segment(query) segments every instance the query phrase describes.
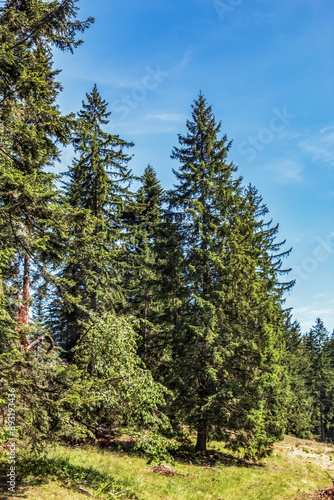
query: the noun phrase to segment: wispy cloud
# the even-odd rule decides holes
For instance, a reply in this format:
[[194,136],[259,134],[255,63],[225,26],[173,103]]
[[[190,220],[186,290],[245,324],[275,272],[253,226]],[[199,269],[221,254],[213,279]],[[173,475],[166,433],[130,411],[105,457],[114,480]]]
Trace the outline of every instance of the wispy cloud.
[[302,174],[303,170],[303,166],[295,161],[285,159],[272,163],[266,168],[271,171],[274,175],[275,181],[283,183],[299,183],[304,181]]
[[324,322],[325,328],[327,324],[328,326],[327,330],[331,333],[329,325],[332,324],[334,319],[332,309],[328,308],[318,309],[308,309],[307,307],[297,308],[292,311],[294,316],[300,323],[304,332],[305,333],[311,329],[315,324],[316,318],[320,317]]
[[110,133],[116,133],[125,134],[129,137],[133,137],[147,135],[165,134],[176,133],[178,128],[174,124],[162,121],[152,120],[147,120],[139,117],[135,117],[130,121],[124,120],[115,121],[111,124],[110,129]]
[[327,192],[323,194],[322,195],[321,197],[325,199],[330,199],[334,197],[334,191],[330,191],[332,192]]
[[[97,79],[100,83],[112,85],[116,88],[132,88],[142,84],[142,78],[122,77],[115,76],[115,75],[106,77],[101,75],[101,77],[97,77]],[[177,64],[168,71],[171,72],[177,72],[183,68],[187,67],[188,63],[190,62],[191,58],[192,50],[187,50],[180,61],[176,63]],[[164,71],[166,68],[162,63],[161,67]]]
[[187,117],[183,114],[177,113],[159,113],[153,114],[155,113],[149,113],[146,117],[147,119],[151,119],[166,122],[178,122],[185,121]]
[[314,136],[307,139],[299,142],[299,146],[301,147],[303,151],[311,156],[313,161],[322,162],[334,167],[334,125],[331,125],[320,130],[320,132]]
[[[143,62],[141,66],[139,62],[135,65],[131,65],[124,69],[124,67],[113,67],[111,71],[107,66],[105,67],[100,65],[94,68],[94,77],[91,72],[87,74],[86,66],[82,65],[81,69],[76,67],[75,72],[71,67],[67,68],[67,74],[78,80],[97,83],[97,85],[101,84],[110,86],[116,89],[130,89],[142,85],[143,81],[143,76],[147,75],[147,68],[155,69],[157,65],[163,72],[168,71],[168,73],[177,73],[182,69],[187,67],[191,60],[192,49],[187,49],[178,61],[176,58],[175,65],[169,66],[166,60],[150,61]],[[167,59],[163,57],[160,59]]]
[[302,306],[293,308],[293,313],[294,317],[302,324],[304,332],[305,331],[309,330],[315,323],[316,318],[320,317],[324,322],[326,328],[331,332],[331,325],[333,325],[334,317],[334,298],[332,294],[326,293],[318,293],[311,296],[312,307],[306,306]]
[[299,138],[302,137],[302,133],[301,132],[291,131],[284,130],[279,136],[280,138],[284,138],[288,140],[294,140]]
[[172,70],[177,71],[178,71],[183,68],[188,66],[188,64],[191,60],[192,50],[190,49],[188,49],[185,53],[183,57],[176,65]]
[[159,112],[151,112],[147,113],[143,116],[139,113],[135,113],[130,120],[120,120],[116,118],[111,124],[113,133],[119,132],[134,136],[151,134],[167,134],[172,133],[176,134],[178,131],[180,123],[186,120],[186,115],[179,113],[167,113],[161,111]]

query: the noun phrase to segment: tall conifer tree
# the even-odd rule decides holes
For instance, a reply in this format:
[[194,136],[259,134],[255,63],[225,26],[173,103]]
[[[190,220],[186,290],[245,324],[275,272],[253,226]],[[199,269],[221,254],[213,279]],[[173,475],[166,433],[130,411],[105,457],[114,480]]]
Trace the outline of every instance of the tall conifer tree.
[[[278,286],[277,273],[281,265],[280,259],[276,260],[272,253],[278,246],[273,242],[278,228],[268,233],[257,220],[259,205],[253,206],[241,188],[241,179],[234,176],[237,168],[226,160],[231,145],[226,136],[218,137],[221,127],[216,121],[211,109],[201,93],[192,106],[192,120],[187,121],[187,136],[179,135],[180,147],[173,150],[172,157],[180,162],[180,169],[175,172],[178,183],[170,194],[171,210],[182,219],[182,240],[184,252],[184,276],[188,296],[184,313],[184,323],[175,344],[174,386],[177,393],[177,408],[197,430],[197,450],[205,450],[208,432],[215,427],[233,437],[231,442],[246,449],[248,456],[266,455],[268,444],[281,436],[285,424],[279,410],[279,399],[282,395],[279,390],[281,337],[280,325],[282,320],[281,299],[282,287]],[[265,422],[270,414],[270,422]]]
[[161,300],[161,291],[163,284],[163,278],[161,271],[160,246],[164,244],[162,236],[162,221],[164,193],[153,168],[149,165],[145,170],[141,180],[142,185],[136,194],[136,199],[131,212],[127,213],[128,224],[132,224],[133,240],[133,245],[128,248],[127,259],[129,265],[125,277],[125,284],[127,300],[126,310],[140,320],[139,332],[140,336],[139,354],[148,366],[150,362],[150,347],[152,347],[152,338],[153,330],[159,331],[158,323],[163,307]]
[[108,104],[101,97],[95,84],[91,93],[86,95],[87,101],[83,102],[74,131],[73,141],[76,157],[68,173],[69,181],[65,190],[70,204],[74,210],[73,214],[68,258],[62,271],[59,290],[60,300],[56,300],[53,309],[56,331],[66,349],[72,349],[80,336],[89,311],[113,310],[124,298],[121,284],[122,266],[121,255],[129,237],[129,229],[124,225],[122,214],[131,197],[129,186],[133,176],[128,168],[129,157],[123,150],[134,145],[123,140],[117,135],[112,135],[104,130],[108,124],[110,114],[107,110]]
[[311,377],[311,361],[307,350],[304,336],[302,336],[300,326],[297,322],[291,322],[290,317],[286,324],[286,342],[285,365],[288,372],[289,384],[289,395],[287,407],[287,433],[302,438],[307,438],[311,436],[313,431],[312,412],[313,414],[313,397],[310,390],[309,384]]
[[328,349],[329,341],[329,333],[326,329],[322,320],[318,317],[315,324],[305,336],[306,346],[310,357],[311,367],[311,371],[309,379],[309,383],[310,391],[313,397],[314,404],[313,415],[313,420],[315,433],[320,436],[321,441],[325,441],[328,435],[328,429],[332,427],[332,422],[334,418],[334,407],[333,403],[334,391],[334,374],[333,367]]
[[0,65],[0,197],[1,223],[10,230],[1,232],[5,237],[4,245],[15,249],[15,264],[10,281],[16,288],[17,302],[13,315],[18,322],[23,342],[25,329],[28,324],[31,301],[31,283],[36,281],[36,276],[46,276],[46,267],[60,260],[66,229],[63,212],[59,205],[59,198],[55,185],[55,176],[45,171],[43,167],[51,167],[59,157],[57,142],[65,144],[68,139],[68,119],[62,116],[56,103],[61,86],[56,79],[59,72],[52,68],[52,44],[62,50],[72,50],[82,42],[75,39],[76,33],[84,31],[94,19],[81,22],[77,20],[76,0],[50,2],[38,0],[14,0],[6,2],[0,17],[1,30]]

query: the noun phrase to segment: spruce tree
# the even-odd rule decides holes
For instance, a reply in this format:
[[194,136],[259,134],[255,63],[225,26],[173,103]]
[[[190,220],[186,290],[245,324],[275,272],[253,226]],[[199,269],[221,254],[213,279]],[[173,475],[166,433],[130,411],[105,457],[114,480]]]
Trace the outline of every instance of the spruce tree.
[[[328,413],[328,421],[326,433],[328,440],[334,443],[334,384],[332,384],[331,392],[330,405]],[[330,365],[330,370],[332,374],[332,380],[334,380],[334,329],[325,345],[325,352],[329,359]]]
[[309,387],[309,383],[311,376],[311,364],[304,337],[301,332],[300,326],[298,322],[292,322],[290,317],[286,322],[285,333],[286,342],[285,365],[287,370],[289,382],[289,395],[287,405],[287,421],[286,432],[300,438],[307,438],[311,437],[313,430],[312,420],[313,404],[313,398]]
[[314,403],[313,414],[313,420],[315,433],[320,437],[321,441],[326,441],[328,429],[330,427],[334,416],[334,407],[333,403],[334,389],[333,375],[334,373],[328,349],[329,341],[329,333],[326,329],[322,320],[318,317],[315,324],[305,336],[306,347],[309,354],[311,365],[311,372],[309,380],[310,391],[312,395]]
[[115,310],[124,299],[121,281],[123,269],[121,255],[129,237],[129,232],[122,219],[124,208],[131,198],[129,187],[133,176],[128,168],[129,157],[123,150],[134,145],[123,140],[117,135],[112,135],[104,130],[108,124],[110,114],[107,110],[108,104],[101,97],[95,84],[91,93],[86,95],[87,101],[82,103],[82,109],[78,114],[78,119],[74,129],[73,142],[76,156],[68,173],[69,180],[66,184],[66,195],[72,210],[72,222],[70,230],[70,243],[58,286],[59,298],[55,300],[52,310],[55,331],[65,349],[71,350],[81,335],[88,318],[89,311],[96,312]]
[[9,273],[10,264],[14,252],[13,249],[1,249],[0,252],[0,355],[13,347],[13,342],[16,337],[15,332],[15,327],[16,325],[9,313],[10,309],[9,310],[8,292],[6,289],[5,281]]
[[60,156],[57,143],[66,144],[69,135],[68,118],[62,116],[55,100],[62,86],[56,79],[59,71],[52,69],[52,44],[62,50],[72,50],[82,42],[75,39],[76,33],[84,31],[94,19],[81,22],[77,20],[76,1],[51,2],[36,0],[23,1],[14,0],[6,2],[0,17],[1,32],[0,63],[0,133],[0,195],[2,244],[8,248],[15,248],[15,263],[12,274],[8,280],[15,292],[16,300],[12,315],[18,321],[21,340],[27,343],[25,333],[29,320],[29,311],[31,304],[31,282],[38,286],[38,279],[49,276],[48,268],[60,262],[66,231],[64,213],[59,203],[59,195],[55,185],[56,176],[44,169],[53,166]]
[[234,424],[237,434],[232,444],[236,449],[240,444],[252,454],[252,447],[258,456],[266,454],[267,446],[282,438],[285,429],[289,382],[285,365],[285,324],[290,312],[284,309],[284,292],[292,287],[294,282],[285,278],[291,270],[283,266],[284,259],[290,254],[291,249],[284,250],[285,240],[277,241],[279,226],[265,220],[269,210],[254,186],[249,185],[243,192],[243,199],[238,209],[235,223],[231,225],[231,240],[234,251],[230,251],[232,273],[226,289],[227,291],[224,307],[231,325],[234,352],[230,359],[230,373],[234,375],[235,379],[239,378],[240,388],[239,404],[235,412]]
[[175,173],[178,183],[170,193],[171,210],[183,223],[179,223],[184,254],[183,273],[188,297],[184,302],[183,321],[174,344],[174,385],[177,411],[197,430],[197,450],[205,451],[208,432],[214,428],[230,438],[231,445],[244,447],[248,456],[262,456],[266,454],[268,444],[282,435],[285,420],[279,410],[283,391],[280,384],[282,376],[281,359],[282,339],[281,324],[284,316],[281,308],[283,286],[278,285],[278,273],[281,269],[281,259],[273,254],[281,244],[274,244],[277,228],[267,231],[262,220],[257,220],[261,215],[261,207],[243,193],[240,177],[235,177],[236,167],[226,159],[231,145],[226,136],[219,138],[221,123],[217,123],[210,107],[201,93],[192,106],[192,120],[187,121],[187,136],[179,135],[180,147],[173,150],[172,157],[180,162],[180,168]]
[[127,303],[126,311],[139,319],[139,331],[140,335],[139,354],[148,367],[150,363],[150,350],[153,340],[153,329],[157,334],[159,319],[163,306],[161,299],[161,290],[163,283],[163,278],[161,271],[160,247],[163,243],[162,232],[162,225],[164,193],[153,168],[149,165],[145,170],[141,179],[142,185],[136,194],[135,202],[132,206],[132,211],[124,215],[132,226],[133,238],[133,245],[129,247],[127,255],[128,267],[124,277],[124,286],[126,290]]

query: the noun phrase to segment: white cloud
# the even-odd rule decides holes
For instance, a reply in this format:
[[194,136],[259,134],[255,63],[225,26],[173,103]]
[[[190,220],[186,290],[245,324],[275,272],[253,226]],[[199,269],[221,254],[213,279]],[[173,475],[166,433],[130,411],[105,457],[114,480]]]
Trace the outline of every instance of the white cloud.
[[333,131],[334,129],[334,125],[330,125],[332,126],[328,126],[321,129],[320,132],[321,134],[325,133],[329,131]]
[[75,73],[71,73],[71,68],[66,69],[68,76],[69,74],[77,80],[87,81],[90,82],[94,81],[98,84],[109,85],[117,89],[131,89],[143,85],[143,80],[149,75],[156,70],[166,73],[177,72],[187,66],[191,59],[192,50],[186,50],[186,51],[179,61],[173,66],[169,68],[167,66],[166,61],[158,60],[153,62],[148,61],[141,66],[137,63],[135,66],[131,65],[126,68],[117,68],[113,67],[112,71],[107,67],[100,66],[93,67],[93,71],[94,77],[87,75],[87,71],[85,66],[76,69]]
[[187,50],[184,55],[180,62],[172,69],[175,71],[177,71],[187,66],[191,59],[192,50]]
[[297,307],[292,310],[293,315],[300,323],[304,332],[306,332],[315,325],[316,318],[320,317],[323,321],[326,328],[331,334],[331,329],[330,327],[334,322],[333,308],[312,308],[312,309],[305,307]]
[[327,192],[321,195],[321,197],[326,199],[330,199],[334,197],[334,191],[330,192]]
[[291,160],[286,160],[284,159],[271,164],[268,168],[274,173],[275,180],[279,182],[288,183],[299,183],[304,181],[302,174],[303,170],[303,166],[296,162]]
[[319,134],[307,139],[300,142],[299,145],[303,150],[303,151],[311,156],[313,161],[318,161],[329,164],[330,166],[334,166],[334,125],[330,125],[321,129]]
[[178,122],[186,120],[186,115],[178,113],[159,113],[153,114],[155,113],[151,113],[146,116],[147,119],[151,119],[156,120],[168,122]]
[[285,138],[289,140],[292,140],[300,138],[302,135],[302,133],[293,131],[292,132],[290,131],[285,130],[279,134],[280,139],[281,138]]
[[316,318],[320,317],[323,321],[326,328],[331,333],[334,323],[334,298],[332,294],[328,293],[317,293],[313,294],[309,301],[312,306],[301,306],[293,307],[292,311],[293,315],[300,323],[304,332],[308,331],[315,323]]
[[140,135],[166,134],[173,133],[175,134],[178,128],[174,126],[165,122],[150,121],[139,118],[141,117],[137,117],[131,120],[117,121],[113,122],[110,128],[110,133],[114,133],[127,134],[127,136],[132,137]]

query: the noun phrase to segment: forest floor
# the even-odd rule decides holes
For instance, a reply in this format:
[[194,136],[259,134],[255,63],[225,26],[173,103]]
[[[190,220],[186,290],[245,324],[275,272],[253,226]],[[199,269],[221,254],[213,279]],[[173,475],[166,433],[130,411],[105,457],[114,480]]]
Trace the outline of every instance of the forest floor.
[[[334,489],[331,477],[334,477],[334,446],[310,440],[297,439],[287,436],[285,440],[276,444],[271,457],[267,458],[261,465],[246,463],[226,452],[222,443],[210,442],[208,455],[200,456],[186,451],[178,454],[174,463],[150,467],[145,459],[129,451],[120,451],[121,441],[118,450],[89,447],[57,447],[48,449],[44,457],[28,461],[17,468],[17,486],[15,494],[6,492],[6,484],[2,481],[1,499],[21,499],[76,500],[93,499],[182,500],[270,500],[334,499]],[[6,455],[3,451],[0,457],[4,471],[6,464]]]

